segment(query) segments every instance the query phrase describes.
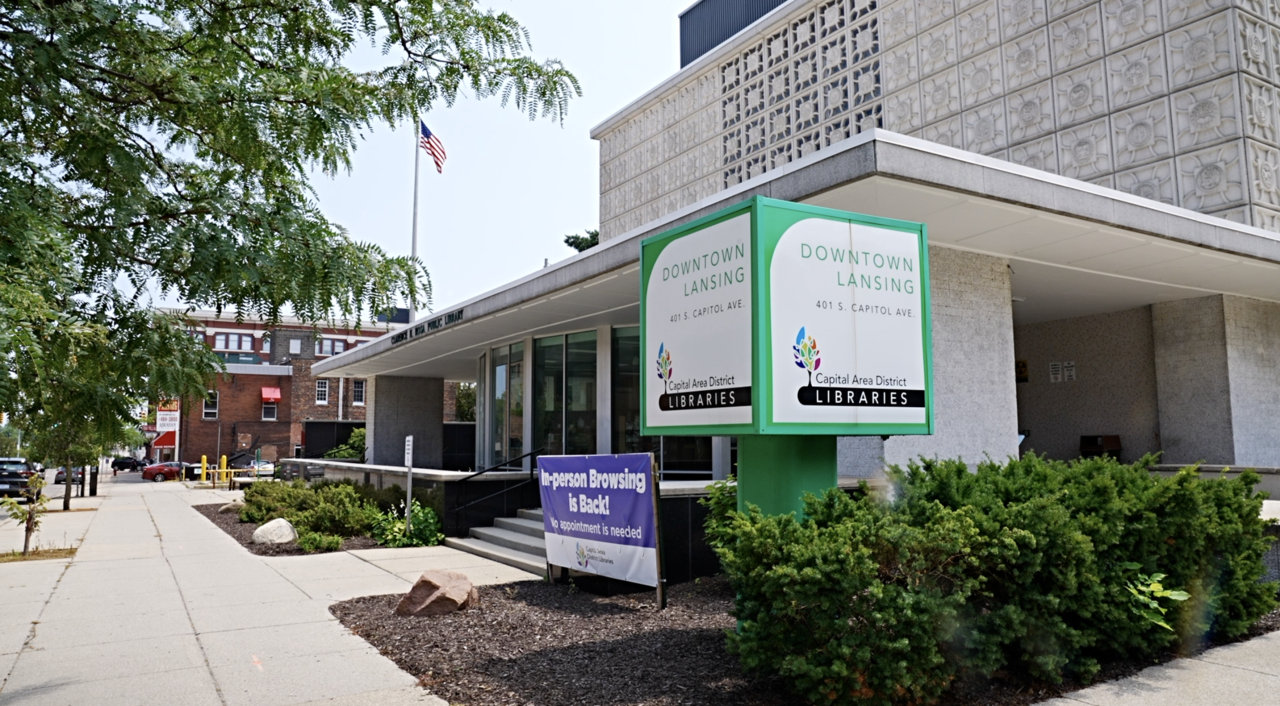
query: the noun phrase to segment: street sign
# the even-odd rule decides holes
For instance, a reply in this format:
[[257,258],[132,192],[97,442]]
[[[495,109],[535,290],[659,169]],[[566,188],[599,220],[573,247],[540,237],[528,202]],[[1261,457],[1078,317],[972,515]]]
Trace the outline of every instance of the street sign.
[[405,437],[404,465],[411,468],[413,465],[413,435],[409,435]]

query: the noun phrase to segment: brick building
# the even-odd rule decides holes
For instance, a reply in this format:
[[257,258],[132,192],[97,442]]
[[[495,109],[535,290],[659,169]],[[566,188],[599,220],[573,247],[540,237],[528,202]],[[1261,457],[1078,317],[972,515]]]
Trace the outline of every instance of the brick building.
[[328,327],[316,328],[288,318],[271,330],[260,322],[238,321],[203,310],[189,314],[196,324],[190,334],[205,342],[226,363],[226,373],[218,378],[207,399],[186,406],[179,436],[181,457],[184,461],[198,463],[204,455],[212,466],[225,454],[233,466],[249,462],[259,449],[265,461],[297,456],[316,445],[307,443],[308,430],[327,448],[345,439],[352,429],[362,427],[365,417],[366,381],[350,377],[314,378],[310,368],[315,362],[356,347],[389,330],[387,324],[369,324],[360,329]]

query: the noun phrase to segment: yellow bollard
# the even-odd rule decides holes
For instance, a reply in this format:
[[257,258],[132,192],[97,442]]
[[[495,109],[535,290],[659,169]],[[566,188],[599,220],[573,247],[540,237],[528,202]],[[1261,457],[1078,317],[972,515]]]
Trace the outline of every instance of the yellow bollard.
[[207,455],[202,455],[201,460],[201,483],[205,482],[208,464],[207,463]]
[[[228,469],[227,459],[227,455],[222,455],[220,461],[220,472],[224,472]],[[230,489],[229,482],[228,483],[228,490]]]

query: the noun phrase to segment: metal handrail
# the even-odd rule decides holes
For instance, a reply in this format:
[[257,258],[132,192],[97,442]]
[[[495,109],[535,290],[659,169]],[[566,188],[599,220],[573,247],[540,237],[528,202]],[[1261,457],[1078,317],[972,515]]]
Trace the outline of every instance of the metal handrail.
[[[454,508],[455,520],[455,526],[459,526],[463,517],[462,513],[473,506],[534,482],[534,474],[537,466],[536,461],[536,456],[541,454],[545,447],[543,447],[512,459],[507,460],[500,464],[479,471],[457,481],[460,485],[462,504]],[[497,470],[524,470],[520,468],[513,469],[509,465],[526,458],[531,458],[528,479],[518,484],[500,490],[473,501],[467,503],[467,482],[486,473]]]

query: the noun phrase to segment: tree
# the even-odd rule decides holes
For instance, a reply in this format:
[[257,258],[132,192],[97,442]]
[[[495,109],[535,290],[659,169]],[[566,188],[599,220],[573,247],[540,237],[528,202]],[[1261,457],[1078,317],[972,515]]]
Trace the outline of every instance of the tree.
[[19,439],[21,438],[20,431],[10,425],[0,425],[0,457],[14,457],[20,455]]
[[472,422],[476,421],[476,383],[459,383],[458,389],[455,399],[455,417],[457,421],[468,421]]
[[[512,103],[530,115],[562,120],[570,98],[581,94],[576,79],[556,61],[533,60],[527,33],[510,15],[479,9],[472,0],[259,0],[241,4],[220,0],[76,0],[0,0],[0,354],[11,374],[0,377],[0,407],[60,460],[76,449],[116,443],[133,400],[201,395],[220,363],[183,331],[183,319],[153,314],[139,293],[151,285],[190,304],[276,322],[285,311],[312,322],[341,320],[355,326],[405,300],[430,305],[430,277],[420,261],[387,256],[378,247],[353,241],[342,227],[325,219],[312,199],[311,169],[331,175],[350,167],[352,151],[376,125],[411,123],[434,106],[452,104],[463,91]],[[379,43],[388,61],[372,71],[353,71],[342,63],[361,42]]]
[[[45,485],[44,477],[38,473],[29,477],[27,486],[21,494],[26,501],[25,505],[20,505],[14,497],[5,497],[0,503],[12,519],[23,526],[24,534],[23,557],[29,554],[31,538],[38,529],[42,517],[47,511],[48,498],[42,492]],[[68,475],[67,486],[71,487],[70,479]]]
[[568,234],[563,238],[566,245],[580,252],[584,251],[599,244],[599,230],[588,229],[584,231],[585,235]]

